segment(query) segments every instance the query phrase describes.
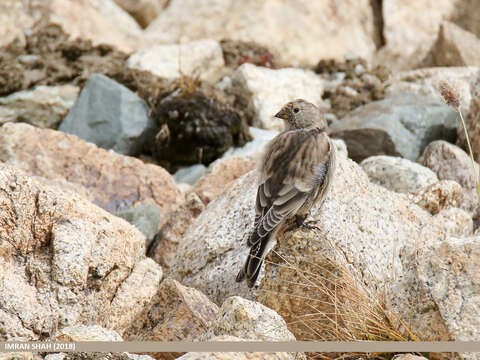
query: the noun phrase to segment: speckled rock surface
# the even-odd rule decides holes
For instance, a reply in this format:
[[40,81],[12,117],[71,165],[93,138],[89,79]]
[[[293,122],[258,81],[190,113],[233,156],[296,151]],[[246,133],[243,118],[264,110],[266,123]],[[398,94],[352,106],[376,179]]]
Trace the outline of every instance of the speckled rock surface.
[[480,237],[473,237],[460,239],[451,237],[440,243],[427,244],[419,253],[419,278],[423,286],[431,293],[433,300],[437,306],[453,339],[460,341],[478,341],[480,336],[480,284],[478,277],[480,270]]
[[159,286],[155,295],[144,311],[124,334],[124,339],[131,341],[193,341],[207,331],[210,322],[214,320],[219,308],[214,304],[201,292],[193,288],[187,287],[172,279],[166,278]]
[[369,177],[370,181],[386,188],[392,191],[403,193],[413,192],[417,191],[426,186],[434,183],[438,181],[436,174],[428,168],[403,158],[387,156],[373,156],[362,161],[360,165]]
[[463,192],[461,187],[457,182],[450,180],[441,180],[425,187],[409,195],[409,199],[416,204],[434,215],[444,209],[458,206]]
[[[419,160],[420,163],[434,171],[440,180],[451,180],[455,181],[461,185],[463,189],[463,195],[460,200],[460,207],[470,212],[474,212],[478,207],[478,196],[475,189],[475,180],[471,160],[467,153],[458,147],[445,141],[434,141],[427,146]],[[477,173],[480,169],[477,162],[474,166]]]
[[209,340],[215,336],[226,335],[230,335],[244,339],[262,341],[295,341],[294,335],[287,329],[287,325],[280,315],[274,311],[257,302],[247,300],[237,296],[233,296],[225,300],[219,310],[216,318],[209,327],[208,332],[202,336],[202,340]]
[[[4,326],[1,338],[5,340],[36,340],[41,337],[50,336],[65,327],[86,323],[92,323],[121,332],[123,327],[142,309],[142,301],[148,300],[151,295],[145,282],[150,276],[142,276],[139,281],[132,281],[137,273],[142,272],[160,275],[162,270],[153,261],[145,258],[144,236],[132,226],[123,220],[113,216],[82,198],[70,192],[64,192],[58,187],[41,184],[31,179],[21,171],[10,166],[0,165],[0,221],[2,225],[0,236],[4,241],[0,242],[0,318]],[[117,321],[120,316],[123,322]]]
[[67,342],[95,341],[106,341],[110,342],[119,341],[123,341],[122,337],[115,331],[103,328],[97,325],[78,325],[64,328],[58,333],[54,336],[56,341]]

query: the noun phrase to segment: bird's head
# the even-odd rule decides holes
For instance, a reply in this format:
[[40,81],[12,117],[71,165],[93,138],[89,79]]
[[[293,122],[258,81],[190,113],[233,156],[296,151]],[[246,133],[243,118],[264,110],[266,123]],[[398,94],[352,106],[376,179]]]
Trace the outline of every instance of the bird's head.
[[275,116],[276,117],[284,120],[287,126],[287,130],[316,127],[326,131],[327,124],[320,110],[313,104],[302,99],[297,99],[286,104]]

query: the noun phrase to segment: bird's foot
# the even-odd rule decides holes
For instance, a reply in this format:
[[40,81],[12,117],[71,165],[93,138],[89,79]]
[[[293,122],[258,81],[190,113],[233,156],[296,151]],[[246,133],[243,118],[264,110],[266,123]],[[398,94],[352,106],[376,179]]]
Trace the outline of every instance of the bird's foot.
[[303,228],[311,230],[316,230],[321,231],[321,229],[316,225],[321,221],[317,220],[311,220],[309,221],[304,221],[300,226]]

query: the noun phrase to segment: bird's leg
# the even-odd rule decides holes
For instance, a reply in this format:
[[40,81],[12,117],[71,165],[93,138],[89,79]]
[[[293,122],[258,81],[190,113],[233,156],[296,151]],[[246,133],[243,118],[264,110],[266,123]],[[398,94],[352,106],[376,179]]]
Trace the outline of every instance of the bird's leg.
[[306,221],[307,217],[311,214],[309,213],[306,215],[305,215],[303,219],[304,219],[301,225],[303,227],[312,230],[322,230],[316,225],[321,221],[318,219]]

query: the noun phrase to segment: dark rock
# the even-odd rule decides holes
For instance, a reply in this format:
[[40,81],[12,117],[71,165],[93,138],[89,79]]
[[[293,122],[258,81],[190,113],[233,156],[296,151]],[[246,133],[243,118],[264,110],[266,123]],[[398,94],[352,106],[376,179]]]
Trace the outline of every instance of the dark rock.
[[112,149],[118,153],[126,155],[138,155],[143,148],[147,133],[153,128],[153,122],[148,115],[148,108],[145,102],[127,88],[101,74],[92,74],[82,91],[77,101],[60,126],[59,130],[72,134],[105,149]]
[[338,138],[343,140],[347,146],[349,157],[354,161],[359,162],[373,155],[380,155],[401,156],[396,150],[395,144],[389,134],[385,130],[370,128],[366,128],[364,129],[347,130],[333,131],[330,135],[331,138]]
[[179,88],[158,102],[152,116],[159,130],[151,141],[151,147],[154,158],[170,171],[175,170],[176,166],[187,165],[198,163],[208,165],[227,151],[231,146],[241,146],[251,139],[247,123],[232,107],[212,97],[208,97],[198,89],[190,93]]
[[[400,92],[380,101],[376,101],[361,107],[348,114],[340,121],[334,123],[330,126],[332,135],[344,139],[347,145],[349,156],[356,159],[362,159],[369,156],[385,154],[404,157],[415,162],[424,149],[430,142],[441,139],[455,143],[458,122],[456,113],[445,104],[439,100],[417,94],[405,92]],[[382,131],[385,135],[378,136]]]

